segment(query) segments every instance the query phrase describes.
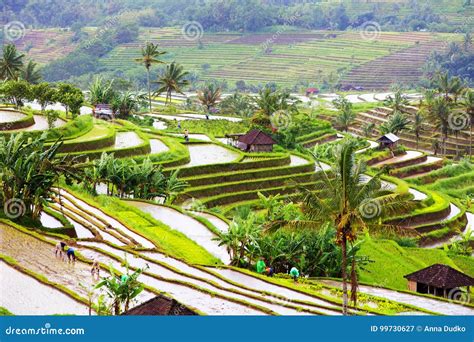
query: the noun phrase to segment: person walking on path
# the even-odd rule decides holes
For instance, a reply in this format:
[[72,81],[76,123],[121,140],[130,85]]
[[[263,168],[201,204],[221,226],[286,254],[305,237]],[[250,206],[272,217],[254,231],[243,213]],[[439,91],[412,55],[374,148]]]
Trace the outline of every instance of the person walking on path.
[[186,142],[189,142],[189,132],[186,128],[184,131],[184,138]]
[[299,270],[295,267],[292,267],[290,271],[290,275],[293,279],[295,283],[297,282],[300,275],[300,274]]

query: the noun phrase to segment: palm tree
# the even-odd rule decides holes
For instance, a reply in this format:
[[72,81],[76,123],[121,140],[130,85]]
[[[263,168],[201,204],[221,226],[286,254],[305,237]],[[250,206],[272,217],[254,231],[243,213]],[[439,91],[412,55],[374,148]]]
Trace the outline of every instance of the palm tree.
[[164,73],[159,77],[158,81],[152,82],[157,84],[158,88],[155,93],[155,94],[159,95],[166,92],[166,99],[165,104],[171,103],[171,93],[174,92],[178,93],[183,94],[183,87],[189,85],[189,81],[186,78],[189,73],[184,71],[182,66],[174,62],[170,63],[172,64],[166,66]]
[[347,132],[349,128],[354,121],[356,117],[356,116],[352,109],[346,108],[340,112],[336,117],[335,120],[335,124],[337,127],[345,132]]
[[221,89],[213,84],[207,84],[203,89],[199,90],[197,95],[198,99],[201,103],[201,104],[207,108],[207,112],[210,113],[211,109],[211,108],[215,107],[218,102],[220,101],[221,97]]
[[167,53],[164,51],[158,51],[158,44],[154,44],[149,42],[147,42],[146,46],[142,48],[141,52],[142,56],[141,58],[136,58],[135,61],[142,63],[145,67],[147,71],[147,86],[148,92],[149,108],[150,114],[152,110],[151,95],[150,69],[153,64],[164,64],[164,62],[157,58]]
[[408,118],[402,112],[396,111],[395,111],[393,115],[389,117],[389,119],[380,126],[380,132],[383,134],[391,133],[396,134],[396,135],[405,130],[409,127],[410,122]]
[[[321,186],[316,193],[313,189],[301,188],[302,202],[302,210],[305,214],[307,219],[287,222],[290,227],[312,229],[319,229],[329,222],[335,226],[336,230],[337,243],[341,246],[342,252],[341,272],[342,276],[343,302],[343,314],[347,315],[348,303],[347,274],[348,246],[355,243],[361,231],[366,229],[378,231],[385,229],[399,229],[395,226],[381,223],[381,218],[394,213],[408,206],[406,200],[399,193],[388,194],[380,188],[380,178],[382,170],[367,181],[365,174],[367,167],[364,161],[355,159],[355,152],[357,147],[354,141],[349,141],[336,146],[334,152],[335,163],[332,169],[327,171],[322,171],[322,179]],[[357,281],[355,259],[353,256],[351,268],[351,299],[355,304],[357,297]],[[271,227],[281,226],[281,222],[276,223],[271,223]],[[403,230],[404,233],[411,230]]]
[[448,101],[445,97],[438,97],[433,100],[427,112],[427,117],[430,122],[434,122],[437,129],[439,129],[443,137],[442,147],[444,156],[446,153],[446,141],[448,137],[449,131],[449,116],[451,112],[450,105]]
[[20,77],[24,80],[31,84],[38,84],[41,80],[42,76],[40,72],[37,68],[37,63],[34,62],[30,60],[22,69],[20,73]]
[[254,100],[257,107],[264,115],[269,116],[273,114],[278,111],[285,110],[292,112],[296,112],[297,108],[296,106],[299,101],[292,97],[290,93],[286,91],[275,91],[270,87],[268,86],[261,90],[260,89],[258,96]]
[[420,136],[424,131],[424,119],[425,121],[424,115],[422,111],[418,111],[413,117],[413,121],[410,128],[413,133],[414,133],[416,141],[416,149],[418,149]]
[[25,55],[18,52],[15,45],[9,44],[3,47],[3,54],[0,60],[0,79],[7,80],[14,80],[18,79],[19,74],[21,71],[24,63],[23,59]]
[[472,156],[472,146],[473,140],[472,142],[474,119],[474,91],[471,90],[466,92],[462,103],[463,108],[469,117],[470,127],[470,144],[469,148],[470,152],[470,156]]
[[361,127],[362,129],[363,135],[368,138],[370,138],[372,135],[373,131],[375,127],[375,123],[370,122],[365,124]]
[[401,91],[397,91],[392,98],[392,96],[388,96],[388,98],[384,101],[384,105],[392,109],[394,114],[397,113],[402,113],[404,108],[405,107],[409,105],[409,102],[406,96],[401,93]]
[[465,85],[459,77],[449,77],[448,71],[444,73],[438,75],[435,81],[438,91],[443,94],[446,101],[454,101],[455,104],[459,96],[463,93],[465,89]]

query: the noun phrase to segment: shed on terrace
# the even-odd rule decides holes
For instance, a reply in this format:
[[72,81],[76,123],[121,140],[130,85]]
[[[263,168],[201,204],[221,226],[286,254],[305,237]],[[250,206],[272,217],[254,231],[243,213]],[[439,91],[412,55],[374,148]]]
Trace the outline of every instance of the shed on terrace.
[[396,146],[397,142],[401,139],[399,137],[392,133],[388,133],[378,139],[377,142],[379,143],[379,147],[382,148],[387,148],[387,147],[391,149]]
[[458,299],[457,296],[461,293],[460,288],[463,287],[467,287],[467,293],[469,293],[469,287],[474,285],[474,278],[455,269],[449,266],[441,264],[435,264],[410,274],[404,276],[408,281],[408,289],[416,292],[435,295],[453,299]]
[[273,149],[273,145],[277,143],[271,137],[262,131],[254,129],[244,135],[239,137],[238,143],[237,145],[241,150],[249,152],[271,152]]
[[198,315],[198,314],[186,306],[171,298],[165,296],[159,295],[123,313],[123,315],[146,315],[165,316],[163,315],[172,316],[183,316]]

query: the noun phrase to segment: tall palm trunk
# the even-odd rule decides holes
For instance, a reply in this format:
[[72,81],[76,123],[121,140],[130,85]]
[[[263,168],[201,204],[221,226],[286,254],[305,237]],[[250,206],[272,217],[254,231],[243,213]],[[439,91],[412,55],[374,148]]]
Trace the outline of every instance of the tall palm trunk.
[[342,250],[342,271],[341,269],[342,276],[342,280],[343,302],[343,315],[347,315],[348,311],[347,309],[348,305],[348,298],[347,277],[347,237],[345,233],[343,233],[341,246]]
[[472,140],[473,130],[473,123],[471,119],[470,132],[470,144],[469,148],[470,150],[469,154],[470,152],[470,157],[472,157],[472,144],[473,138]]
[[150,114],[152,113],[152,109],[151,94],[150,76],[150,68],[147,68],[147,82],[148,92],[149,106],[149,110]]

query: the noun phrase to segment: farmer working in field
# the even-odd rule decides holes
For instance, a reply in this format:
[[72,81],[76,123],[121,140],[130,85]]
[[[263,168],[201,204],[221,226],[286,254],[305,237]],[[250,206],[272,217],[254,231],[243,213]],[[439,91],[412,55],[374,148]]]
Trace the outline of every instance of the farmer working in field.
[[297,282],[300,275],[299,271],[296,267],[292,267],[290,271],[290,276],[293,278],[294,282]]
[[67,257],[70,264],[72,262],[74,264],[76,262],[75,249],[71,247],[69,247],[66,252]]

